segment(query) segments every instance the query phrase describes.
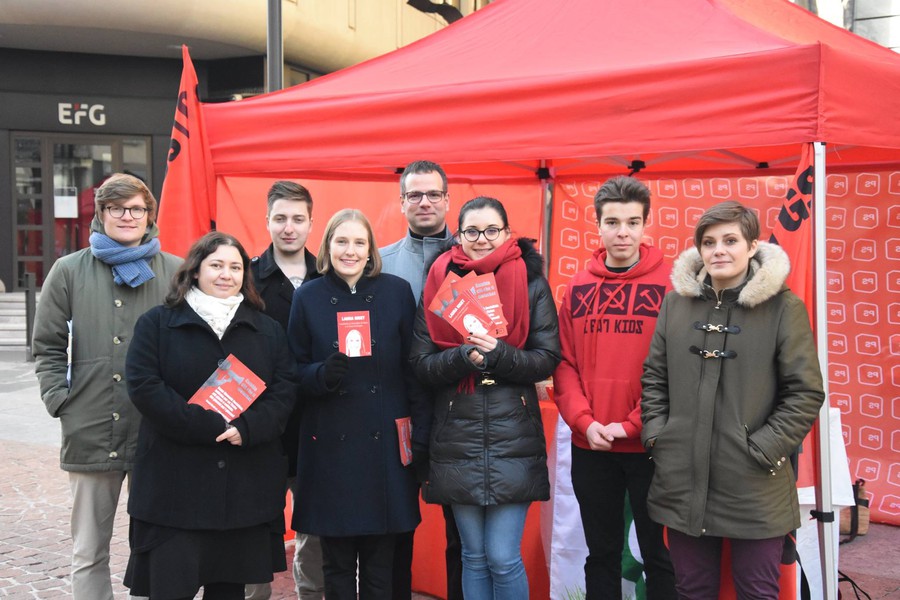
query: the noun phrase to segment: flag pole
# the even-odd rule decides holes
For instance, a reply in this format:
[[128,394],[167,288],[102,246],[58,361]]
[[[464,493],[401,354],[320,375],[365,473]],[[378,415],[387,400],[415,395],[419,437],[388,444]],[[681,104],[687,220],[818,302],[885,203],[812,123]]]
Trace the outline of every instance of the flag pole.
[[283,37],[281,0],[268,0],[267,23],[267,92],[277,91],[283,88]]
[[832,495],[831,456],[828,368],[826,257],[826,155],[824,142],[814,142],[814,190],[813,251],[815,270],[815,326],[818,356],[823,375],[825,401],[820,408],[817,440],[818,484],[815,488],[816,510],[819,515],[830,515],[830,519],[820,517],[817,521],[820,561],[822,572],[823,600],[837,600],[836,564],[834,530],[834,511]]

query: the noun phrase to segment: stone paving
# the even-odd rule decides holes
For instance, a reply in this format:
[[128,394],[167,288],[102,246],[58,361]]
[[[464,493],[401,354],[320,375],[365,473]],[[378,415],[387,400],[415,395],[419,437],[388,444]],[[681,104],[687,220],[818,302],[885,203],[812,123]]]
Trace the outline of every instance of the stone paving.
[[[70,581],[71,541],[69,526],[71,503],[67,474],[59,469],[60,432],[58,422],[47,414],[40,399],[32,364],[18,361],[0,360],[0,598],[12,600],[50,599],[68,599],[72,598]],[[126,511],[127,493],[123,491],[115,522],[110,562],[115,600],[128,599],[127,589],[121,584],[128,557],[128,519]],[[290,573],[278,573],[272,585],[272,600],[296,599]],[[286,544],[286,556],[289,565],[293,555],[292,541]],[[429,600],[429,596],[414,594],[414,600]]]
[[[71,545],[68,522],[71,505],[67,475],[59,469],[59,424],[47,415],[40,400],[32,364],[15,361],[0,361],[0,598],[15,600],[71,598],[69,572]],[[840,570],[851,576],[874,600],[891,599],[900,600],[900,528],[884,525],[871,525],[869,534],[841,547]],[[128,595],[121,581],[128,555],[126,497],[123,491],[111,551],[111,566],[116,600],[126,600]],[[296,598],[289,573],[277,574],[273,586],[272,600]],[[844,598],[855,597],[847,583],[840,586]],[[293,555],[290,541],[286,550],[289,563]],[[414,600],[429,600],[429,596],[414,594]]]

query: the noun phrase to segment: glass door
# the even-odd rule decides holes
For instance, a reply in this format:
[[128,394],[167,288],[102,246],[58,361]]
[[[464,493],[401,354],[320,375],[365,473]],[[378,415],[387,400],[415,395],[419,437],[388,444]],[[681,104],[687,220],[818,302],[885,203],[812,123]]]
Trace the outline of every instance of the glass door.
[[114,172],[125,172],[137,176],[150,186],[150,140],[143,137],[85,136],[58,134],[17,134],[13,135],[14,187],[13,193],[16,210],[15,237],[16,287],[20,286],[24,272],[35,272],[37,284],[41,285],[50,266],[60,257],[89,246],[90,225],[94,215],[94,190]]
[[90,225],[94,215],[94,190],[113,173],[112,166],[112,144],[84,143],[53,143],[53,202],[54,243],[53,260],[89,245]]

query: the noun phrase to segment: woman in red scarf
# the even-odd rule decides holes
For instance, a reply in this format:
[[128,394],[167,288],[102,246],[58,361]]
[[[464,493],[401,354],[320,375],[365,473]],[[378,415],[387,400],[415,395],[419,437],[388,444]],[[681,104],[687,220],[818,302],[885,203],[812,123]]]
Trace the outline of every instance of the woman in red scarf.
[[[463,590],[466,600],[520,600],[528,598],[528,584],[519,548],[529,503],[550,498],[545,441],[534,383],[549,377],[560,360],[557,313],[549,286],[543,274],[543,259],[529,240],[512,238],[504,205],[494,198],[477,197],[461,207],[456,243],[436,260],[429,271],[416,322],[411,357],[418,378],[433,388],[435,405],[430,444],[430,472],[422,488],[425,501],[452,506],[462,542]],[[507,335],[497,338],[474,327],[464,336],[429,308],[447,276],[461,277],[471,272],[481,275],[493,272],[507,325]]]

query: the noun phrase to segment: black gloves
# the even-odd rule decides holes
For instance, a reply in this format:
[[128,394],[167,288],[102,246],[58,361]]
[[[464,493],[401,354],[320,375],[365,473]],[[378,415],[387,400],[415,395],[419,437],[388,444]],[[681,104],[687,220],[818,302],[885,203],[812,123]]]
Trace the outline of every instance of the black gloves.
[[332,390],[339,386],[343,378],[349,370],[350,363],[349,358],[346,354],[338,352],[329,356],[323,363],[323,374],[325,386],[328,390]]
[[429,478],[429,469],[430,457],[428,445],[413,442],[412,447],[412,461],[410,465],[413,470],[414,475],[417,481],[421,484],[427,482]]

